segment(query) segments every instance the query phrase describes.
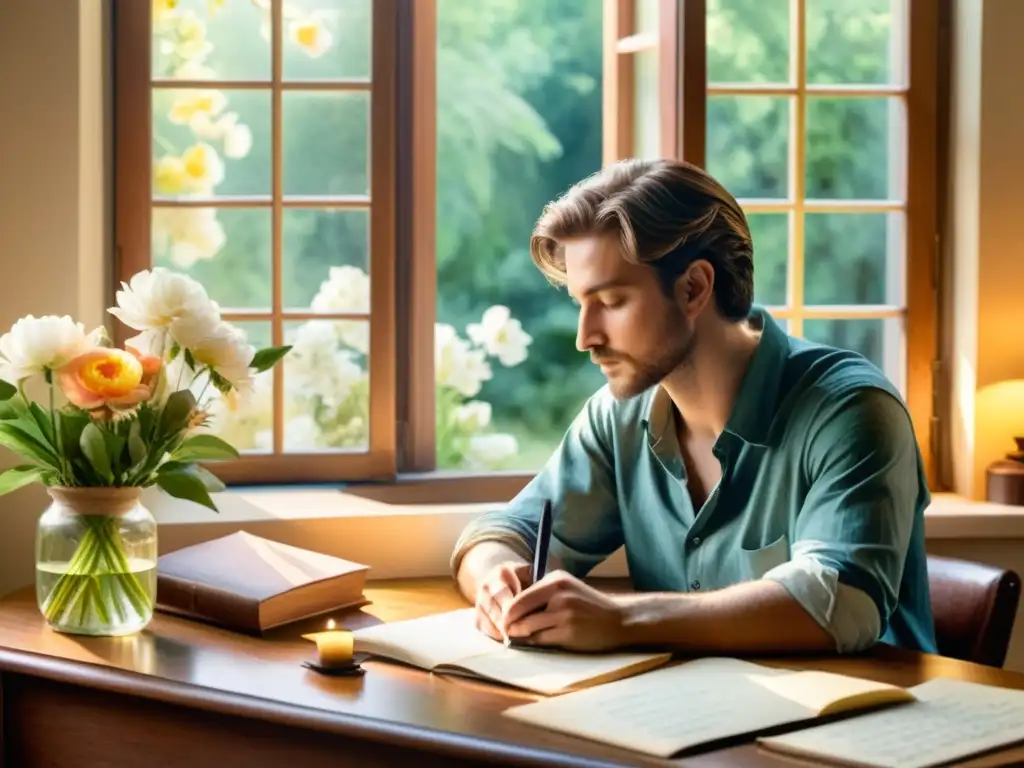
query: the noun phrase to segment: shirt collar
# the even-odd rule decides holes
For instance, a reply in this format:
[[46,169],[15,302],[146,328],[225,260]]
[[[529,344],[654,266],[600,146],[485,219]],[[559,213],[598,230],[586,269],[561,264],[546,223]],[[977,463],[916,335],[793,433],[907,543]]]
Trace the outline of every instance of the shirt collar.
[[[760,339],[742,383],[725,429],[748,444],[765,446],[776,409],[775,404],[790,349],[789,337],[763,307],[756,305],[752,308],[749,320],[752,326],[761,331]],[[647,397],[641,419],[651,441],[659,441],[672,421],[673,407],[665,390],[659,385],[652,388]]]

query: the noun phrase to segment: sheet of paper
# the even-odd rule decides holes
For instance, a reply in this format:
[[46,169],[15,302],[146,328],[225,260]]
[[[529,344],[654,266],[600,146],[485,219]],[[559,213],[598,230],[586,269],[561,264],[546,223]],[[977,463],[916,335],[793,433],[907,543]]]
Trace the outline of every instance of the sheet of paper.
[[507,709],[507,716],[539,726],[661,757],[668,757],[681,750],[725,738],[807,718],[812,714],[798,703],[779,696],[752,679],[754,675],[770,676],[787,673],[736,659],[705,658],[657,670],[635,677]]
[[385,656],[428,669],[465,658],[504,649],[503,644],[491,639],[474,627],[474,609],[470,608],[427,616],[423,618],[387,623],[354,631],[355,651]]
[[1024,691],[1006,689],[954,680],[938,678],[909,689],[917,698],[917,702],[791,733],[758,740],[765,746],[827,760],[843,761],[882,768],[926,768],[966,757],[996,747],[1007,746],[1024,740]]
[[558,694],[569,688],[593,679],[614,674],[637,665],[664,663],[670,657],[666,654],[646,653],[627,653],[583,654],[533,649],[519,649],[502,646],[495,652],[459,661],[459,666],[480,676],[544,694]]

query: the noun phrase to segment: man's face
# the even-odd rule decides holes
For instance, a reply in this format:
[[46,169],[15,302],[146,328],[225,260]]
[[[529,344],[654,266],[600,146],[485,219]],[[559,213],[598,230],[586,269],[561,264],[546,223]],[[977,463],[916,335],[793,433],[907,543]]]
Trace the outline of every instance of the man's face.
[[577,349],[591,352],[592,361],[599,364],[615,397],[622,399],[637,395],[658,383],[687,360],[692,350],[694,334],[693,327],[675,301],[664,293],[653,268],[629,263],[622,258],[616,238],[608,236],[593,236],[567,241],[564,248],[568,292],[580,306],[577,340]]

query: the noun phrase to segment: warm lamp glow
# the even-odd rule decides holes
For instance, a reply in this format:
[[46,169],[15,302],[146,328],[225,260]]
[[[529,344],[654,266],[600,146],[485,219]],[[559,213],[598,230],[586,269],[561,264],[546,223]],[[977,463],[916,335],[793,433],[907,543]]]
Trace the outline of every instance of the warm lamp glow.
[[990,449],[985,453],[997,452],[1000,457],[1015,448],[1013,438],[1024,436],[1024,379],[1012,379],[995,383],[979,389],[976,395],[976,421],[980,442]]

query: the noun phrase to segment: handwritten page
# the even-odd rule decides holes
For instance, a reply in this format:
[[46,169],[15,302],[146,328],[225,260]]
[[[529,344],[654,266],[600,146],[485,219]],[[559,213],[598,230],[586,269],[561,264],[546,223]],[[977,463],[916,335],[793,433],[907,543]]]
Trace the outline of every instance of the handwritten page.
[[539,726],[665,758],[681,750],[726,738],[808,718],[814,715],[809,709],[790,699],[780,696],[753,679],[755,675],[763,677],[793,674],[736,659],[705,658],[548,699],[508,708],[504,715]]
[[670,659],[670,654],[634,653],[617,652],[613,653],[587,654],[531,649],[502,648],[491,653],[462,659],[456,663],[459,668],[483,677],[543,694],[559,694],[576,686],[589,685],[624,676],[627,671],[633,674],[661,665]]
[[807,757],[853,763],[880,768],[927,768],[996,748],[1024,741],[1024,691],[1006,689],[961,681],[939,678],[911,688],[918,702],[884,711],[875,712],[779,736],[759,739],[759,743],[768,748]]
[[395,659],[426,669],[503,649],[503,644],[490,638],[474,627],[474,609],[470,608],[436,614],[421,618],[387,623],[354,631],[355,650]]

